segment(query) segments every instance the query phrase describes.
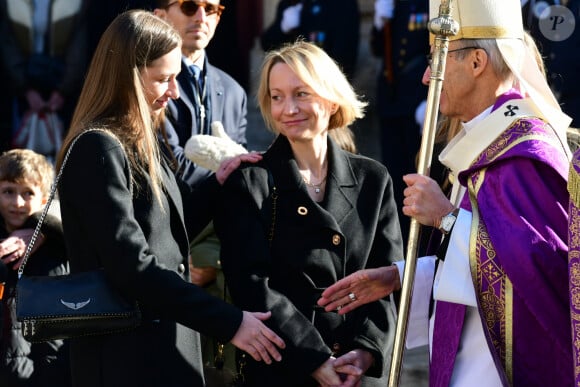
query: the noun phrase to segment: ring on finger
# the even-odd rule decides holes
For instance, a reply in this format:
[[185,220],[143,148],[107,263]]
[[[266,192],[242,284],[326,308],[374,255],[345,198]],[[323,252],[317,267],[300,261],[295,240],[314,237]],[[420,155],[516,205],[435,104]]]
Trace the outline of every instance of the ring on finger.
[[355,300],[357,299],[355,294],[352,292],[351,291],[348,295],[349,298],[351,302],[357,301]]

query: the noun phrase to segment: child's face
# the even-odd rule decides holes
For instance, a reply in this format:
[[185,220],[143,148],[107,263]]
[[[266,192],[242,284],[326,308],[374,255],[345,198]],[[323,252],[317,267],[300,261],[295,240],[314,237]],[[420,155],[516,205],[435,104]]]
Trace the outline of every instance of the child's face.
[[3,217],[5,226],[9,233],[22,227],[28,217],[32,214],[41,210],[45,201],[40,186],[28,183],[17,183],[5,181],[0,181],[0,215]]

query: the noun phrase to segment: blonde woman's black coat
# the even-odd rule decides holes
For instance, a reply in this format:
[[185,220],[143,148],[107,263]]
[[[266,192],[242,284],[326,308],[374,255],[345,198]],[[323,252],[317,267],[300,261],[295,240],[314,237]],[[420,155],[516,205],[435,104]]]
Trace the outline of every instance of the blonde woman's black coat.
[[[131,194],[128,161],[119,143],[110,135],[100,132],[90,132],[82,136],[74,146],[63,173],[59,188],[63,227],[72,273],[103,267],[112,284],[124,295],[139,302],[143,315],[141,327],[129,332],[96,337],[71,340],[71,361],[74,386],[129,387],[168,386],[203,386],[202,367],[199,345],[199,334],[191,329],[228,341],[233,337],[242,319],[241,311],[215,298],[211,298],[204,290],[189,283],[188,256],[188,234],[193,235],[206,225],[211,207],[210,199],[218,188],[214,179],[206,197],[182,197],[172,173],[163,162],[162,169],[163,190],[160,204],[151,191],[151,180],[136,175],[136,184]],[[187,204],[197,204],[196,210],[187,209]]]
[[[401,235],[392,190],[392,181],[385,167],[375,161],[343,151],[330,140],[325,199],[320,206],[309,197],[287,139],[280,135],[259,164],[246,166],[230,176],[223,188],[223,198],[217,211],[214,223],[222,244],[222,263],[231,296],[235,304],[245,309],[260,311],[272,311],[272,318],[265,322],[287,343],[281,363],[270,366],[249,361],[246,376],[250,386],[317,386],[310,374],[328,359],[334,350],[339,355],[359,347],[374,354],[375,362],[366,375],[378,377],[388,374],[388,365],[384,364],[391,350],[395,318],[389,300],[381,300],[362,307],[344,317],[334,313],[327,313],[315,306],[322,290],[349,274],[361,269],[384,266],[403,257]],[[363,386],[380,385],[378,379],[365,377]],[[271,191],[275,185],[277,194],[274,212]],[[270,245],[269,237],[273,222],[273,238]]]

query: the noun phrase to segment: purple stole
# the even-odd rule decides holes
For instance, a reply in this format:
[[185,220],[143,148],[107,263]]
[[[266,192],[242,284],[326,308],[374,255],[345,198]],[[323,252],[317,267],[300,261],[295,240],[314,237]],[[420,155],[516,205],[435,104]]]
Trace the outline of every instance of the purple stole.
[[568,257],[569,263],[569,282],[571,321],[575,385],[580,387],[580,149],[574,153],[569,174],[568,189],[570,194],[569,213],[569,253]]
[[456,354],[458,350],[466,309],[466,305],[442,301],[437,301],[437,307],[435,316],[433,339],[432,345],[433,349],[430,363],[429,384],[430,387],[445,387],[449,385],[452,376]]
[[[468,190],[461,207],[472,209],[472,220],[469,258],[482,323],[490,351],[504,384],[517,386],[538,385],[571,386],[572,347],[569,332],[562,327],[569,325],[567,277],[567,217],[566,210],[568,199],[566,188],[568,162],[557,137],[551,127],[538,118],[518,118],[491,143],[473,162],[468,169],[460,173],[459,180]],[[447,338],[453,344],[461,333],[461,326]],[[499,98],[494,110],[513,97],[508,94]],[[437,332],[434,332],[433,355],[435,359]],[[447,378],[435,385],[448,385],[451,375]],[[451,316],[458,316],[456,311]]]

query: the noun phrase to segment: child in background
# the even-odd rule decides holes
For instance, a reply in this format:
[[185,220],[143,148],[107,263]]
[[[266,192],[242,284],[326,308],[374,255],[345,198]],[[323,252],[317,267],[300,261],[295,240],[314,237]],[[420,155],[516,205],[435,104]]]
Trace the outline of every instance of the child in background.
[[[31,343],[22,338],[21,325],[16,319],[16,292],[17,272],[25,247],[29,240],[23,240],[22,235],[30,235],[30,230],[35,228],[50,192],[50,188],[54,175],[53,167],[45,157],[30,150],[22,149],[15,149],[0,154],[0,241],[0,260],[7,266],[8,270],[2,302],[2,314],[0,344],[0,383],[1,387],[70,386],[70,374],[68,360],[68,346],[61,340],[39,343]],[[38,241],[24,271],[24,275],[60,275],[68,273],[68,268],[60,219],[55,216],[48,215],[44,221],[42,229],[42,244]]]

